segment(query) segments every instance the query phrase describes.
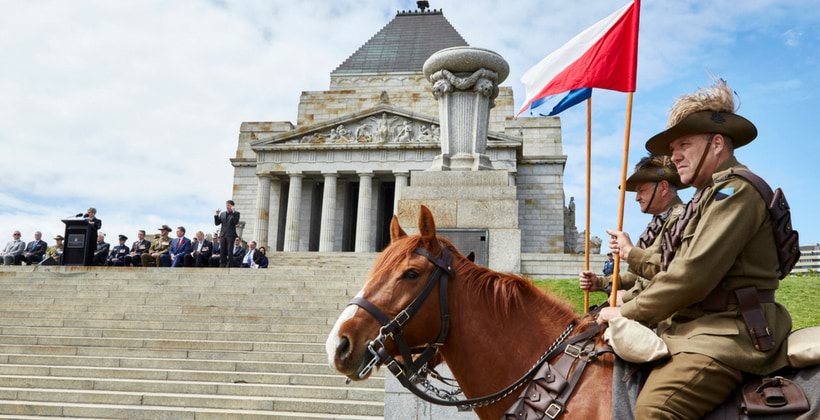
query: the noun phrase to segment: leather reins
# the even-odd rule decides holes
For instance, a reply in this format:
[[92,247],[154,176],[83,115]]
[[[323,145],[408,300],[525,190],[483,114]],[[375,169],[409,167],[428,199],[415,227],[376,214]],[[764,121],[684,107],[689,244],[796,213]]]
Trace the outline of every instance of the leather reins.
[[[455,406],[464,411],[493,404],[509,396],[533,377],[542,365],[563,352],[577,358],[576,352],[578,348],[575,344],[589,340],[601,331],[597,328],[591,328],[567,340],[577,324],[573,321],[566,329],[535,363],[533,367],[517,380],[503,389],[487,396],[459,400],[451,397],[447,400],[430,396],[414,385],[425,380],[421,372],[426,369],[427,362],[437,354],[439,347],[443,345],[449,332],[450,316],[447,295],[448,279],[456,277],[451,265],[452,253],[441,243],[441,257],[432,256],[426,249],[418,247],[413,252],[423,256],[435,266],[424,287],[417,297],[391,320],[383,311],[363,297],[353,297],[348,305],[356,305],[365,310],[382,325],[378,336],[368,343],[367,348],[372,357],[359,372],[359,378],[365,378],[376,365],[385,365],[404,387],[420,398],[431,403],[444,406]],[[438,336],[432,343],[428,343],[421,352],[415,351],[408,346],[402,334],[402,328],[420,308],[431,293],[437,282],[439,286],[439,296],[441,328]],[[393,339],[404,362],[400,362],[386,350],[385,341],[389,338]],[[413,354],[420,354],[413,360]]]

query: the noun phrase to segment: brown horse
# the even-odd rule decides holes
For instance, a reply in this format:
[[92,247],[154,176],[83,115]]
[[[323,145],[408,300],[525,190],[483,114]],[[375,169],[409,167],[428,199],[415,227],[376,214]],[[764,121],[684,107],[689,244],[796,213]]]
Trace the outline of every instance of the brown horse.
[[[408,236],[399,225],[395,215],[390,226],[391,243],[379,256],[364,287],[356,297],[371,303],[374,308],[365,308],[359,303],[350,306],[343,312],[329,336],[326,347],[331,366],[352,380],[366,379],[375,360],[373,353],[367,349],[376,337],[385,337],[384,350],[394,356],[399,355],[394,334],[384,335],[384,321],[377,320],[374,311],[383,313],[381,318],[402,319],[401,334],[410,348],[422,347],[441,338],[442,325],[446,323],[440,315],[445,305],[440,304],[439,294],[442,284],[437,283],[416,312],[404,320],[400,315],[425,288],[425,279],[451,268],[449,281],[445,276],[446,303],[449,308],[449,333],[438,348],[466,397],[473,398],[493,394],[521,378],[572,322],[579,323],[576,332],[587,327],[567,304],[547,294],[522,277],[493,271],[476,265],[463,256],[445,239],[437,237],[433,216],[426,207],[421,207],[418,225],[419,235]],[[565,418],[584,419],[610,418],[613,356],[607,353],[588,366],[564,411]],[[483,419],[499,419],[520,394],[520,389],[501,400],[474,410]],[[452,254],[452,265],[442,264],[437,257]]]

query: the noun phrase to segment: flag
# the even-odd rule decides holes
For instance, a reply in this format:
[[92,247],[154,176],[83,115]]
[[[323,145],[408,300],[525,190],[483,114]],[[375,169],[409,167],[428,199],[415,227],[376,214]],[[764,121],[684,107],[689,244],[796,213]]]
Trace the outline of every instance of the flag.
[[555,116],[567,109],[580,103],[590,98],[592,93],[592,88],[581,88],[579,89],[575,89],[569,92],[552,110],[547,116]]
[[638,32],[640,0],[634,0],[614,13],[588,28],[542,60],[523,75],[521,80],[526,90],[526,100],[517,115],[532,107],[539,100],[555,94],[581,88],[599,88],[634,93],[636,82]]

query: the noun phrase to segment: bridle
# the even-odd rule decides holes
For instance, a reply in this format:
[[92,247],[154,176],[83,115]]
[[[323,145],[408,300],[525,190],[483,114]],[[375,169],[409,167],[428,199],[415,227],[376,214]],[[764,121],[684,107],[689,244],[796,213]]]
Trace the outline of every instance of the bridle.
[[[348,305],[356,305],[365,310],[382,325],[378,336],[368,343],[367,348],[372,357],[359,373],[359,378],[365,378],[377,364],[386,366],[397,378],[407,377],[409,383],[416,382],[420,377],[419,373],[429,360],[435,356],[440,346],[444,344],[449,332],[449,308],[447,296],[448,279],[455,276],[451,265],[452,255],[448,249],[441,244],[441,256],[437,258],[421,247],[415,248],[414,253],[426,257],[435,267],[419,295],[404,309],[391,320],[376,306],[364,298],[359,296],[352,298]],[[437,282],[439,286],[439,298],[441,327],[437,338],[422,350],[411,350],[402,334],[402,327],[415,315],[431,293]],[[385,347],[385,341],[389,338],[393,339],[405,363],[399,362],[396,358],[389,354]],[[414,361],[413,354],[419,354]]]
[[[348,305],[356,305],[365,310],[379,322],[382,326],[377,337],[370,341],[367,346],[368,351],[372,357],[360,370],[358,374],[359,378],[365,378],[375,366],[385,365],[402,385],[420,398],[431,403],[444,406],[457,406],[460,411],[468,411],[478,407],[483,407],[493,404],[506,398],[532,378],[542,365],[563,352],[578,359],[580,351],[576,343],[586,341],[598,334],[599,328],[591,328],[567,340],[577,324],[574,320],[536,362],[533,367],[516,381],[503,389],[487,396],[467,399],[455,399],[460,391],[452,393],[440,390],[428,382],[424,374],[429,371],[426,365],[436,354],[446,339],[449,332],[450,318],[447,291],[448,279],[456,277],[451,265],[452,253],[441,243],[441,257],[435,257],[422,247],[415,248],[414,253],[425,257],[435,266],[424,287],[417,297],[391,320],[386,314],[367,299],[358,296],[351,299]],[[439,286],[439,298],[441,327],[437,338],[420,350],[411,349],[402,335],[402,328],[420,308],[431,293],[437,282]],[[393,339],[404,362],[399,361],[386,350],[385,341],[389,338]],[[427,389],[436,393],[439,398],[431,396],[415,385],[420,383]],[[584,355],[591,359],[595,359],[595,353]],[[419,355],[414,359],[413,354]]]

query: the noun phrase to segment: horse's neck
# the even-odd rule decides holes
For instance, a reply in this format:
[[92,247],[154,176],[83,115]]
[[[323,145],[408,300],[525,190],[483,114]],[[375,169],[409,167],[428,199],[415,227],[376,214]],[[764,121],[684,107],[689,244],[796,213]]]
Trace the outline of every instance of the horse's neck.
[[[550,320],[552,309],[544,306],[544,300],[525,292],[521,305],[511,307],[507,316],[503,318],[493,306],[489,296],[476,297],[467,290],[462,282],[453,282],[451,297],[451,331],[445,345],[441,350],[445,360],[468,398],[473,398],[488,395],[501,390],[515,381],[528,371],[568,325],[560,325],[554,320]],[[490,418],[498,418],[507,407],[504,403],[489,408]]]

